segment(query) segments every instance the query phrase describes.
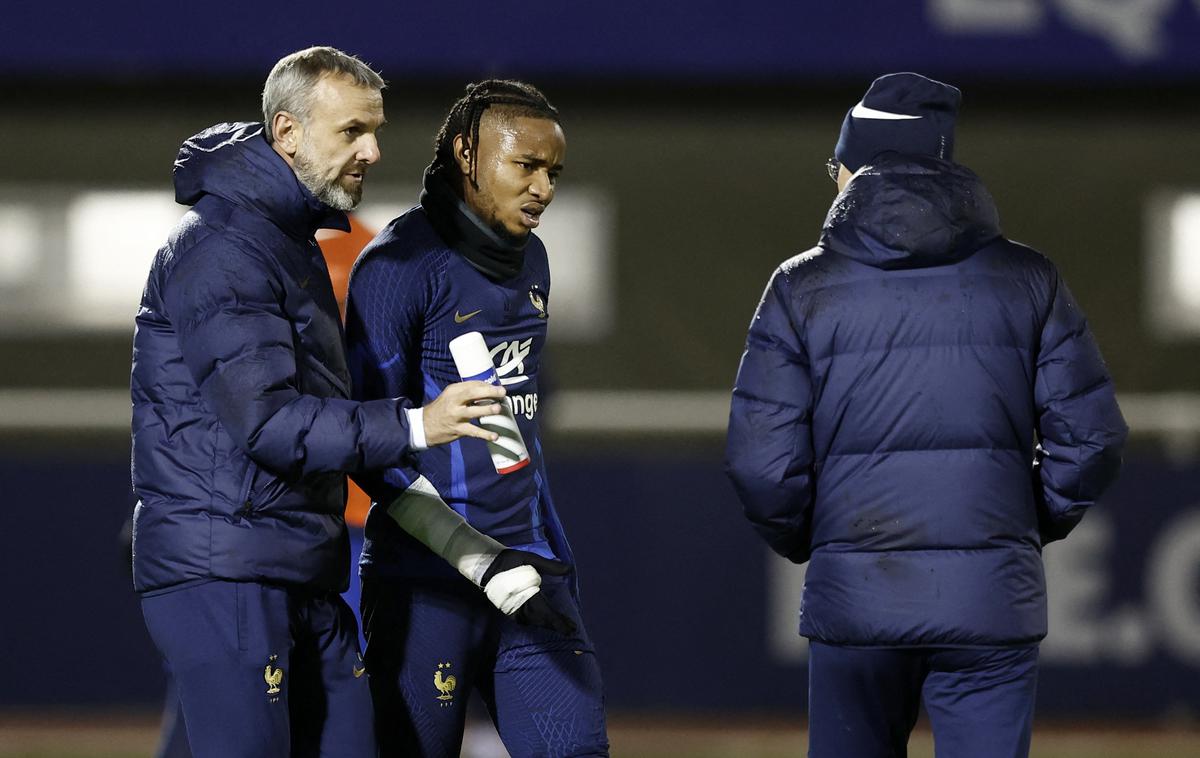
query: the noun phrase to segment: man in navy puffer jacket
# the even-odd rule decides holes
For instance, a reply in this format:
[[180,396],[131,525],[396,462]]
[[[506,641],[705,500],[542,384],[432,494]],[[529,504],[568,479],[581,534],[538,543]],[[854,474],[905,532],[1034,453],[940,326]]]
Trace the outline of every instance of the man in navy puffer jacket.
[[347,473],[397,466],[415,449],[465,436],[494,437],[469,421],[500,409],[497,405],[472,406],[476,400],[495,400],[503,393],[482,382],[456,384],[423,409],[395,399],[352,402],[338,307],[314,232],[321,227],[349,229],[344,212],[359,202],[365,170],[380,157],[375,132],[383,122],[382,79],[359,60],[331,48],[311,48],[283,58],[269,75],[263,97],[265,124],[220,124],[186,141],[173,170],[178,202],[192,206],[154,261],[136,320],[132,377],[133,485],[140,499],[134,519],[134,577],[149,631],[176,681],[193,756],[375,756],[371,708],[353,614],[339,597],[349,579],[348,537],[343,519]]
[[959,90],[912,73],[881,76],[846,117],[831,168],[841,190],[827,216],[818,246],[783,263],[772,276],[753,320],[733,392],[726,463],[749,520],[775,550],[796,563],[808,561],[799,632],[810,640],[810,756],[903,756],[923,697],[940,756],[1027,756],[1036,682],[1037,645],[1047,631],[1042,545],[1065,536],[1117,475],[1127,430],[1115,400],[1113,386],[1082,313],[1053,264],[1038,252],[1002,237],[993,201],[975,174],[951,161]]

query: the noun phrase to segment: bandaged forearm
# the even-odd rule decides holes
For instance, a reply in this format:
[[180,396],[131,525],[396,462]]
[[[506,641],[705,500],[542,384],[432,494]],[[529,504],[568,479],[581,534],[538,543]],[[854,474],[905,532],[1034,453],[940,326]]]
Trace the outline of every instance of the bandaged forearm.
[[388,513],[398,525],[452,565],[464,576],[477,585],[481,585],[482,576],[504,546],[492,538],[477,531],[446,503],[427,479],[422,475],[398,498],[388,508]]
[[[465,577],[478,586],[482,586],[482,577],[500,552],[505,549],[501,543],[475,529],[443,500],[429,481],[422,475],[398,498],[387,509],[390,517],[403,529],[453,566]],[[520,566],[494,575],[484,589],[491,602],[505,614],[512,614],[530,597],[539,591],[541,578],[532,566]]]

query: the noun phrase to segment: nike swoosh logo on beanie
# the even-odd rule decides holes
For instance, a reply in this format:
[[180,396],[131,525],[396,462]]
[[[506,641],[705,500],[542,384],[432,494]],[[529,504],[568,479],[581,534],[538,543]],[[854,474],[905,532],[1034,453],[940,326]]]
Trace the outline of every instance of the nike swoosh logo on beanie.
[[874,109],[866,106],[860,101],[851,111],[851,116],[855,118],[866,119],[889,120],[902,120],[919,119],[923,116],[900,114]]

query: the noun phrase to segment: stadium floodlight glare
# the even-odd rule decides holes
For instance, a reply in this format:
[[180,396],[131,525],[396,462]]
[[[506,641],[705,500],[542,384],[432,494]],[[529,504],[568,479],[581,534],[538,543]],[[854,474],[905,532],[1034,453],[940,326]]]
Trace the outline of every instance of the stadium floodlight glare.
[[550,331],[550,339],[574,342],[592,342],[608,336],[614,331],[618,303],[614,287],[615,245],[617,230],[616,200],[600,188],[571,185],[559,191],[537,232],[550,254],[552,286],[552,317],[557,319]]
[[[187,208],[175,203],[170,190],[145,190],[117,187],[52,187],[32,196],[13,187],[0,186],[0,309],[0,332],[100,330],[125,332],[131,328],[152,259]],[[560,191],[537,232],[550,251],[552,275],[551,339],[557,342],[593,343],[610,335],[615,328],[617,304],[615,282],[616,201],[610,193],[593,186],[569,187]],[[354,212],[369,230],[377,232],[409,206],[417,190],[411,186],[372,186],[367,201]]]
[[1200,191],[1160,193],[1151,197],[1147,214],[1149,232],[1146,287],[1147,313],[1150,325],[1156,335],[1165,339],[1200,338]]
[[35,273],[39,243],[38,216],[35,208],[27,204],[1,204],[0,209],[0,287],[14,287],[26,284]]
[[73,199],[66,211],[67,237],[67,279],[69,296],[64,300],[73,306],[72,318],[82,327],[129,328],[136,312],[153,257],[185,210],[175,203],[170,192],[115,189],[81,193]]

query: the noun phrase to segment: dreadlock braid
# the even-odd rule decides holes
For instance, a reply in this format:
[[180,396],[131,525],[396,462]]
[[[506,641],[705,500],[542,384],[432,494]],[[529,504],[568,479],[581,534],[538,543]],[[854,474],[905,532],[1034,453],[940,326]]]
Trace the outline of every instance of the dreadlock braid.
[[453,144],[455,136],[462,135],[471,148],[469,160],[468,180],[474,188],[478,190],[477,177],[479,129],[483,113],[490,107],[503,107],[512,111],[513,115],[545,118],[561,125],[558,111],[536,87],[520,81],[490,79],[467,85],[464,95],[452,106],[435,139],[435,154],[428,170],[431,174],[450,170],[454,165]]

